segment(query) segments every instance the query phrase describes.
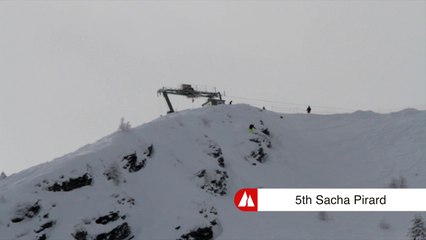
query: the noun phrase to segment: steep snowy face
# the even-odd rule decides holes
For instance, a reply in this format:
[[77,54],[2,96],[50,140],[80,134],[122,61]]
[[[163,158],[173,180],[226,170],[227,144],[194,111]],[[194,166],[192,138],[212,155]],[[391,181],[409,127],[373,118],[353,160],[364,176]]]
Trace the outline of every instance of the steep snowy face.
[[[412,213],[249,213],[237,211],[233,203],[233,196],[238,189],[248,187],[426,187],[426,111],[406,110],[397,113],[381,114],[367,112],[333,115],[281,114],[263,110],[246,105],[223,105],[174,113],[138,127],[114,133],[63,157],[28,169],[0,180],[0,239],[170,239],[403,239],[407,234]],[[255,128],[254,132],[249,130],[251,123]],[[387,228],[380,227],[385,221]]]

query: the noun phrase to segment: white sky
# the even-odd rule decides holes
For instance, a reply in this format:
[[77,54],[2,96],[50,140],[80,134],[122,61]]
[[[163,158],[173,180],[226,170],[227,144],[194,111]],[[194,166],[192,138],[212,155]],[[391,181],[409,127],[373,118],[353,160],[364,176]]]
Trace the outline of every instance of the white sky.
[[[407,107],[426,108],[426,1],[128,1],[124,2],[80,1],[0,1],[0,170],[9,174],[63,155],[116,130],[120,119],[124,117],[136,126],[156,118],[167,110],[163,99],[155,94],[163,86],[175,86],[185,83],[213,86],[231,96],[246,98],[274,100],[278,102],[263,102],[226,97],[235,103],[245,102],[282,112],[301,112],[309,104],[319,113],[348,112],[360,109],[384,112],[397,111]],[[178,109],[196,106],[190,100],[174,98]]]

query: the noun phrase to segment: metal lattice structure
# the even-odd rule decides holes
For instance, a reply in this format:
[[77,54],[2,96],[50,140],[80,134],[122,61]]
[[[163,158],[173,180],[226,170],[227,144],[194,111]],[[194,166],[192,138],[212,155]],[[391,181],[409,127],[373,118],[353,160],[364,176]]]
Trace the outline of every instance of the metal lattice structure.
[[203,97],[208,98],[207,102],[206,102],[201,106],[211,105],[215,105],[224,104],[225,100],[222,100],[222,96],[220,92],[214,91],[200,91],[196,89],[189,84],[183,84],[178,88],[168,88],[164,87],[158,90],[156,94],[162,94],[164,97],[169,108],[168,114],[171,113],[175,112],[171,103],[169,96],[168,97],[169,94],[185,96],[188,98],[196,98]]

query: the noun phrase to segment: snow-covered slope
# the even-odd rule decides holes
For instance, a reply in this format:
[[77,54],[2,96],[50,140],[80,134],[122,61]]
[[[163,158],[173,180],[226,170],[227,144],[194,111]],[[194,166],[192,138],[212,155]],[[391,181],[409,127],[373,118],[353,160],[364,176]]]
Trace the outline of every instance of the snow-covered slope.
[[[252,213],[238,211],[233,204],[233,196],[238,189],[248,187],[391,187],[426,187],[426,112],[409,109],[392,114],[378,114],[371,112],[359,112],[335,115],[281,114],[263,110],[246,105],[222,105],[172,114],[132,129],[114,133],[65,156],[10,176],[0,181],[0,239],[192,239],[209,239],[211,235],[216,239],[405,239],[414,213]],[[248,131],[249,124],[254,124],[257,130],[254,134]]]

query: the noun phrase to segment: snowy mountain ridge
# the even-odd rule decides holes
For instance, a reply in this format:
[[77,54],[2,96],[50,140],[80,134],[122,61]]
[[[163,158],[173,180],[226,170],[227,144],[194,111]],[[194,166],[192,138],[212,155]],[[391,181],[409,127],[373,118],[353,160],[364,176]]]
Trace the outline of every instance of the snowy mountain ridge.
[[[413,213],[247,213],[238,211],[233,204],[234,193],[240,188],[253,187],[368,187],[426,187],[426,111],[407,109],[396,113],[382,114],[360,111],[350,114],[323,115],[307,114],[281,114],[263,110],[247,105],[221,105],[171,114],[129,130],[116,132],[63,157],[28,169],[0,180],[0,239],[78,239],[117,240],[140,239],[354,239],[406,239]],[[247,127],[253,123],[256,128],[255,133],[250,133]]]

